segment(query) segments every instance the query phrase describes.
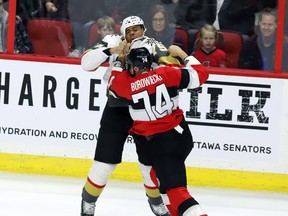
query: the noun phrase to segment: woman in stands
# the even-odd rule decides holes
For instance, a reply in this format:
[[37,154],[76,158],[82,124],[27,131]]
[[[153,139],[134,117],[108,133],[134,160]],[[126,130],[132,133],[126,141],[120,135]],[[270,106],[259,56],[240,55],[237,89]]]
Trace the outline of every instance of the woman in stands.
[[158,41],[162,42],[166,48],[173,44],[177,44],[178,46],[183,47],[183,42],[177,37],[176,33],[176,29],[173,27],[169,26],[169,23],[165,6],[160,4],[156,4],[151,7],[150,12],[147,18],[148,19],[146,23],[148,23],[146,35],[150,37],[150,38],[154,38]]
[[218,33],[215,27],[211,25],[207,24],[206,24],[201,28],[200,32],[200,36],[195,42],[195,51],[191,54],[195,57],[202,63],[202,65],[209,67],[226,67],[226,53],[222,50],[216,47],[216,43],[218,35]]

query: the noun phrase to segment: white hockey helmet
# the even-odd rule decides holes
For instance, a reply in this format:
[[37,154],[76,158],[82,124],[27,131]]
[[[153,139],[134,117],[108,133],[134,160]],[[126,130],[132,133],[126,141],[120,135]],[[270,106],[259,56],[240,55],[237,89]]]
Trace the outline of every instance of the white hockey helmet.
[[126,28],[137,25],[142,25],[144,27],[144,31],[146,31],[146,29],[144,23],[144,22],[140,17],[136,16],[130,16],[126,18],[125,18],[122,23],[120,30],[121,34],[125,37],[126,33]]

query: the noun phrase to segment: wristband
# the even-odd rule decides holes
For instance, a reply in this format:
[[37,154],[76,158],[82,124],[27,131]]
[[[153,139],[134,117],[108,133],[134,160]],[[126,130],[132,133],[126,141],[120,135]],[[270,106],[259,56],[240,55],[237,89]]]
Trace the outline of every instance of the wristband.
[[113,67],[117,67],[122,68],[123,65],[122,65],[121,61],[117,60],[114,62],[113,63]]
[[110,56],[112,55],[110,51],[110,48],[108,48],[102,51],[107,55]]
[[189,59],[186,59],[190,56],[188,54],[184,59],[183,61],[185,65],[189,62]]

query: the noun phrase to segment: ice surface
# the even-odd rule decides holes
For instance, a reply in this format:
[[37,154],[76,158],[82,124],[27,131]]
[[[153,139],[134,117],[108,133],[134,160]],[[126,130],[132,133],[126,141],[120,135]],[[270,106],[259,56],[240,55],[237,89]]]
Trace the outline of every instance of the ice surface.
[[[86,179],[77,178],[33,175],[0,172],[0,216],[80,216],[81,191]],[[224,189],[205,187],[189,187],[190,192],[207,212],[209,216],[288,216],[288,193],[282,193],[245,191],[230,189]],[[110,216],[114,215],[121,216],[153,216],[149,208],[143,187],[141,183],[136,183],[120,181],[110,180],[97,202],[95,216]]]

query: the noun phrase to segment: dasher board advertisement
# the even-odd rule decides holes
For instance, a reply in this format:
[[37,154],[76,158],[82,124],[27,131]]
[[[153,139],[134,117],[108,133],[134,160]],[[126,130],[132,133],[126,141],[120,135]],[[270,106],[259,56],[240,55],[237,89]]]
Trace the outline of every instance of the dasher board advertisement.
[[[0,129],[0,151],[6,153],[56,156],[72,158],[83,158],[92,159],[94,154],[102,111],[106,103],[106,85],[102,78],[106,67],[99,67],[96,72],[86,72],[82,70],[80,65],[74,65],[5,60],[0,60],[0,110],[1,114]],[[288,149],[285,145],[287,138],[287,118],[288,114],[287,97],[287,80],[281,79],[245,77],[221,75],[210,75],[209,79],[201,88],[183,90],[180,94],[180,104],[193,135],[194,147],[186,162],[187,166],[226,169],[283,173],[287,172],[287,155]],[[136,162],[137,158],[133,139],[128,137],[123,156],[123,161]]]

